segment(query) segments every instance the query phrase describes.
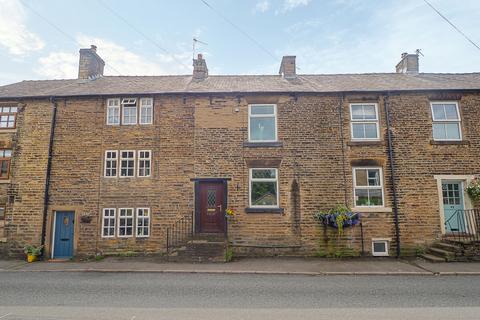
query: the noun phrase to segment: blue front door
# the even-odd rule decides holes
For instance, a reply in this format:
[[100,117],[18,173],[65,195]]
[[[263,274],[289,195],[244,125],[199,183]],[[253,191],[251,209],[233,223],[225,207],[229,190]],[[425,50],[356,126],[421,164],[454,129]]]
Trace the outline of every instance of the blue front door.
[[445,228],[446,232],[462,232],[466,230],[459,230],[465,226],[462,220],[460,224],[458,219],[464,219],[463,213],[455,214],[458,210],[464,210],[463,201],[463,193],[462,182],[444,181],[442,183],[443,205],[444,206]]
[[73,255],[74,229],[74,212],[55,212],[55,228],[54,237],[53,258],[71,258]]

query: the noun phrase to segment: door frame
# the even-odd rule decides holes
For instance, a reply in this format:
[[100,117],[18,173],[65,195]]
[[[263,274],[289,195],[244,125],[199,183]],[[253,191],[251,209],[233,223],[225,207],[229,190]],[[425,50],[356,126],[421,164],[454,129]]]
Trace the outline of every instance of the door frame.
[[72,210],[54,210],[52,215],[52,219],[53,223],[52,222],[51,242],[50,255],[51,259],[54,259],[55,241],[56,221],[57,217],[57,213],[64,212],[68,212],[73,213],[73,228],[72,249],[72,258],[75,254],[76,245],[76,227],[77,223],[75,223],[76,221],[76,211]]
[[[200,195],[200,187],[202,183],[222,183],[224,188],[224,197],[223,201],[225,205],[224,210],[228,209],[228,182],[232,178],[195,178],[190,180],[194,182],[194,217],[193,221],[194,227],[193,226],[194,233],[200,233],[200,224],[201,207],[199,193]],[[224,233],[228,232],[227,231],[227,227],[225,219],[224,222]]]
[[465,192],[464,187],[469,184],[471,180],[476,176],[473,175],[434,175],[434,179],[436,180],[437,184],[439,206],[440,224],[442,236],[446,234],[445,221],[445,217],[443,201],[442,183],[450,181],[453,182],[460,182],[462,186],[462,190],[463,206],[464,210],[473,209],[473,205],[467,193]]

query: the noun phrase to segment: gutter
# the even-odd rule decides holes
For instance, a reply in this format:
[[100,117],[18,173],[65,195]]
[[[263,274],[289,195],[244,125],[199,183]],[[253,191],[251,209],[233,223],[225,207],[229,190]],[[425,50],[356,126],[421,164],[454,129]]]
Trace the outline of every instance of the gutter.
[[43,249],[42,250],[42,257],[44,257],[45,251],[43,247],[46,242],[46,232],[48,212],[49,194],[50,184],[50,180],[52,161],[53,146],[54,138],[56,123],[57,107],[57,103],[56,98],[52,96],[49,100],[50,100],[53,109],[52,116],[50,132],[48,152],[47,166],[45,183],[44,196],[44,203],[42,225],[41,244]]
[[[226,95],[288,95],[292,94],[303,95],[334,95],[342,94],[346,95],[363,94],[376,94],[380,95],[385,94],[419,93],[438,92],[467,93],[480,93],[480,88],[474,89],[436,89],[432,89],[414,89],[392,90],[362,90],[332,91],[283,91],[285,90],[277,91],[211,91],[205,92],[183,91],[161,92],[129,93],[124,93],[120,92],[116,93],[80,94],[75,95],[75,94],[56,95],[55,98],[105,98],[122,96],[127,97],[164,96],[178,96],[191,95],[195,96]],[[14,99],[44,99],[50,97],[47,95],[38,95],[34,96],[1,96],[0,101],[8,101]]]
[[399,258],[401,249],[400,235],[398,207],[398,203],[397,188],[395,178],[394,150],[392,139],[393,141],[390,121],[389,100],[390,93],[388,91],[384,99],[384,103],[386,119],[387,130],[387,134],[388,140],[387,139],[388,149],[388,155],[390,167],[391,175],[390,173],[391,190],[393,198],[393,207],[395,230],[396,252],[396,257]]

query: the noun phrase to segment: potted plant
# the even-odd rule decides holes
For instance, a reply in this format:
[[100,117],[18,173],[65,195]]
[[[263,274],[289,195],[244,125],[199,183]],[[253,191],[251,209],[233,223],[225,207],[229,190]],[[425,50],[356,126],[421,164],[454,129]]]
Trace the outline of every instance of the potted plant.
[[479,178],[475,178],[473,179],[472,179],[466,188],[466,191],[469,196],[474,204],[474,206],[478,206],[480,203],[480,180]]
[[340,204],[327,211],[322,212],[322,211],[315,213],[314,216],[318,221],[322,223],[326,226],[329,226],[337,229],[339,234],[343,234],[343,228],[348,227],[352,227],[360,222],[360,213],[354,212],[349,208],[342,204]]
[[27,260],[30,264],[31,263],[37,260],[38,256],[40,256],[43,246],[38,246],[28,245],[24,247],[24,251],[27,256]]

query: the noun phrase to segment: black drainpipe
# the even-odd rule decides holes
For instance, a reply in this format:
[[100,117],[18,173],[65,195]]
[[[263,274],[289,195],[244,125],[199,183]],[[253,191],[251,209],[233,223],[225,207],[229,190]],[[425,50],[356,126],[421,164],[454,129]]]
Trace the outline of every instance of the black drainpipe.
[[384,103],[386,119],[387,130],[388,144],[388,154],[391,174],[390,175],[391,188],[393,199],[393,208],[395,229],[396,247],[396,257],[399,258],[401,246],[400,241],[400,233],[398,211],[398,207],[397,188],[395,178],[394,149],[393,151],[392,134],[390,124],[389,99],[389,94],[388,92],[384,98]]
[[[52,158],[52,154],[56,121],[57,107],[57,103],[55,97],[50,97],[50,102],[52,103],[53,109],[51,125],[49,144],[48,151],[47,167],[46,174],[44,196],[44,200],[43,217],[42,226],[41,245],[44,246],[46,241],[46,231],[48,211],[49,196],[50,178]],[[42,252],[42,256],[44,255],[45,251],[43,246]]]

